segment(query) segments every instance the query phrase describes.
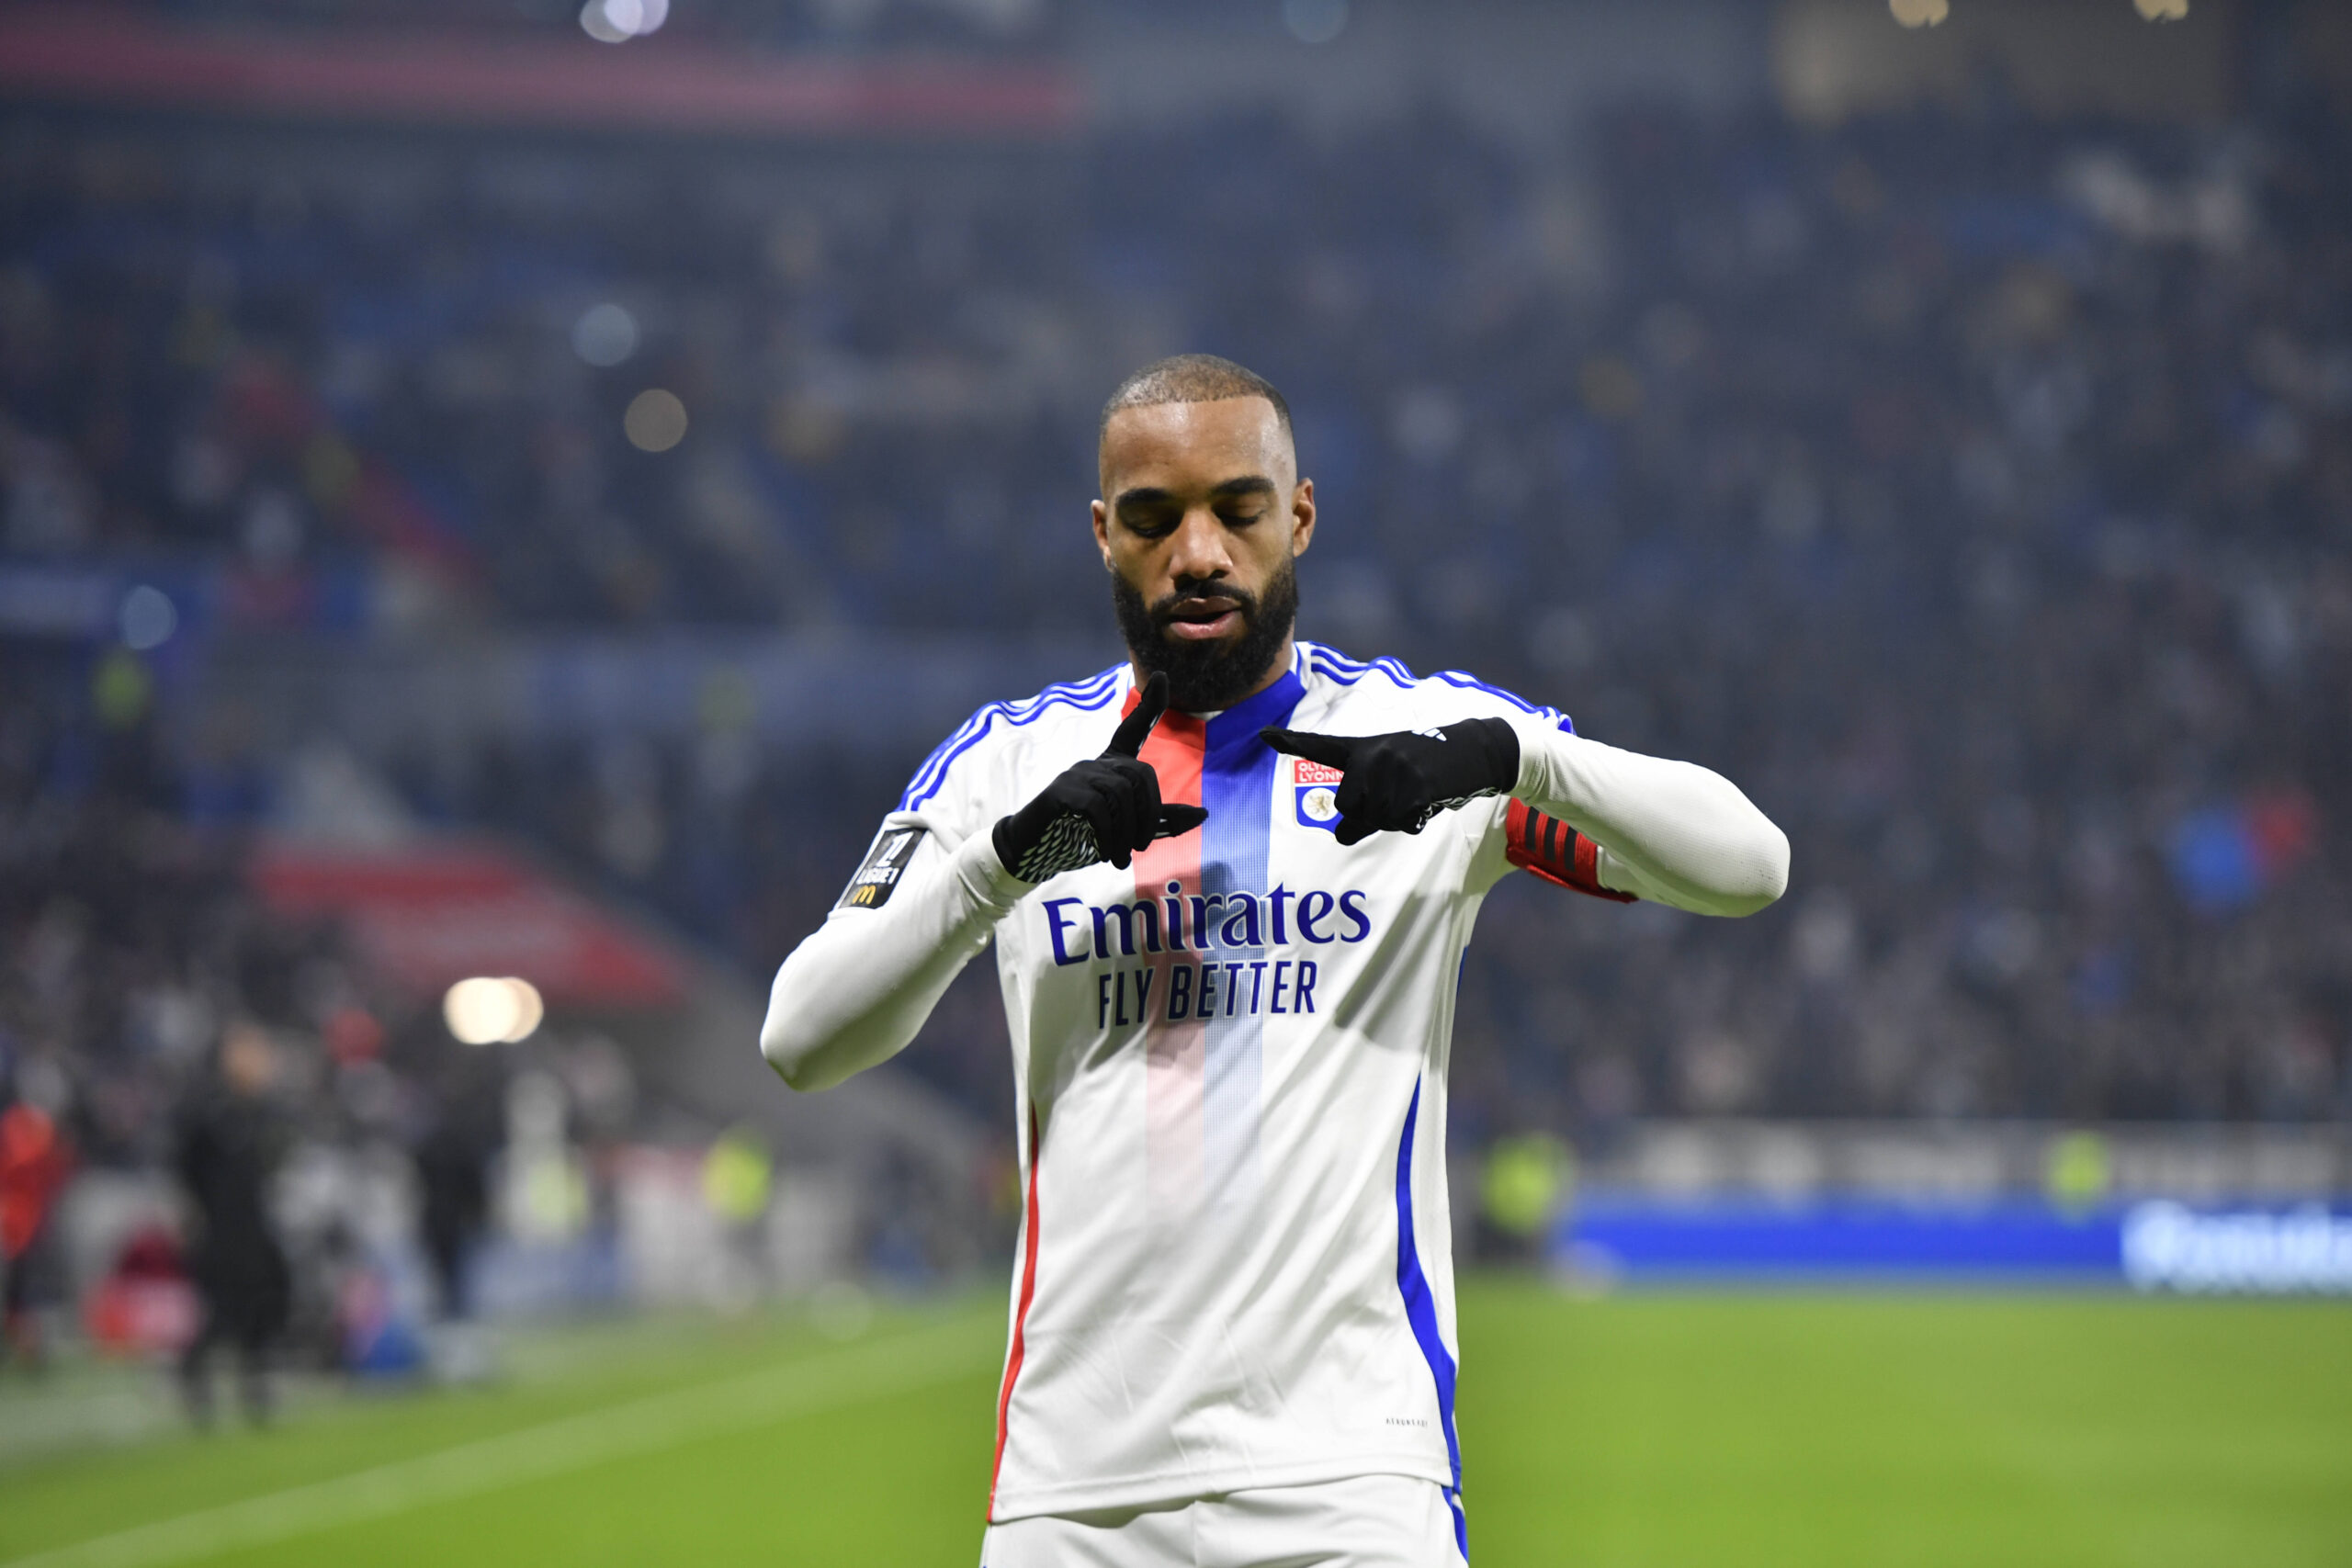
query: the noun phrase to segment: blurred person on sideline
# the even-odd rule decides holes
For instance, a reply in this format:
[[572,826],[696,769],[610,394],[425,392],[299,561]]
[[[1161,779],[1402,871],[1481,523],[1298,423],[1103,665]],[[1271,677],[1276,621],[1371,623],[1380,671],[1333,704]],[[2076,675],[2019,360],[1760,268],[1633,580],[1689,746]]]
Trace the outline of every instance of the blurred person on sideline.
[[977,714],[920,768],[826,922],[786,960],[775,981],[761,1047],[794,1089],[822,1089],[904,1049],[964,964],[994,941],[1014,1056],[1026,1198],[983,1557],[991,1568],[1194,1562],[1202,1540],[1230,1563],[1459,1564],[1468,1554],[1453,1404],[1457,1363],[1443,1138],[1454,997],[1464,953],[1483,896],[1514,868],[1591,896],[1736,917],[1774,902],[1787,882],[1788,840],[1729,781],[1700,766],[1627,752],[1575,735],[1566,716],[1454,671],[1427,679],[1295,637],[1295,566],[1318,522],[1312,481],[1300,476],[1287,403],[1264,378],[1223,358],[1183,355],[1129,376],[1102,409],[1092,532],[1132,662]]
[[463,1322],[472,1315],[469,1272],[471,1255],[487,1222],[490,1192],[488,1168],[492,1154],[492,1141],[459,1104],[445,1098],[413,1152],[422,1199],[419,1228],[435,1280],[439,1310],[444,1321]]
[[1539,1132],[1499,1138],[1487,1151],[1480,1166],[1477,1222],[1473,1251],[1483,1259],[1518,1264],[1540,1264],[1544,1258],[1554,1224],[1563,1210],[1573,1181],[1573,1156],[1558,1137]]
[[21,1097],[0,1111],[0,1360],[19,1359],[36,1371],[45,1364],[47,1347],[43,1315],[61,1297],[55,1227],[51,1222],[57,1198],[74,1171],[74,1162],[71,1145],[51,1109]]
[[774,1161],[767,1145],[755,1127],[740,1123],[722,1132],[706,1154],[701,1174],[705,1202],[724,1231],[729,1261],[721,1300],[730,1306],[747,1307],[768,1284],[771,1272],[764,1226],[774,1190]]
[[183,1355],[179,1371],[190,1416],[201,1427],[214,1416],[209,1361],[216,1348],[232,1347],[237,1358],[241,1398],[249,1419],[260,1424],[273,1413],[268,1359],[288,1319],[291,1304],[291,1272],[269,1211],[272,1181],[291,1144],[291,1125],[273,1095],[279,1071],[277,1048],[259,1025],[240,1021],[224,1032],[212,1075],[198,1088],[180,1119],[175,1164],[195,1213],[190,1270],[200,1300],[200,1325]]
[[435,1375],[449,1382],[469,1382],[487,1379],[496,1371],[493,1345],[476,1321],[472,1284],[472,1262],[489,1223],[492,1199],[491,1170],[500,1142],[495,1118],[482,1108],[498,1100],[485,1064],[464,1062],[444,1066],[428,1118],[411,1151],[418,1183],[420,1237],[435,1285],[437,1319],[430,1338],[430,1352]]

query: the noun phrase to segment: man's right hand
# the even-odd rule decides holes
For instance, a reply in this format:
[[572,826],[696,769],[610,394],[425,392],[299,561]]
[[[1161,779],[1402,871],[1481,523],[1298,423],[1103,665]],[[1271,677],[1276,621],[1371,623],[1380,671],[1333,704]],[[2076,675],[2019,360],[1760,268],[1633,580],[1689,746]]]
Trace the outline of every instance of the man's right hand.
[[1073,764],[1022,809],[999,820],[993,830],[994,847],[1002,864],[1020,879],[1035,884],[1106,859],[1121,869],[1130,866],[1133,855],[1157,839],[1181,836],[1205,822],[1207,812],[1200,807],[1161,804],[1156,771],[1139,759],[1140,748],[1167,708],[1166,674],[1155,671],[1144,688],[1135,710],[1123,720],[1102,756]]

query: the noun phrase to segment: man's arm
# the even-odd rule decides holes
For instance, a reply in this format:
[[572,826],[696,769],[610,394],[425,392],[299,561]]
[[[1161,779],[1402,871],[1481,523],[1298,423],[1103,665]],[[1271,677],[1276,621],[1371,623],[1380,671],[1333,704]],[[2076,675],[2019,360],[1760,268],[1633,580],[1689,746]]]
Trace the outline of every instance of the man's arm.
[[1701,913],[1731,917],[1752,913],[1777,899],[1786,886],[1789,855],[1787,838],[1728,781],[1703,767],[1622,750],[1537,723],[1479,717],[1429,730],[1365,737],[1340,737],[1269,728],[1263,738],[1275,749],[1342,769],[1336,838],[1348,845],[1383,829],[1417,832],[1437,813],[1479,797],[1506,794],[1568,825],[1599,846],[1595,874],[1600,886]]
[[957,973],[986,945],[995,924],[1033,886],[1015,877],[1000,862],[990,834],[976,834],[950,854],[922,844],[880,908],[845,907],[837,910],[786,959],[775,976],[760,1039],[763,1055],[793,1089],[806,1091],[828,1088],[895,1055],[910,1043]]
[[1597,876],[1600,886],[1707,915],[1744,917],[1780,898],[1787,885],[1790,848],[1786,836],[1728,780],[1697,764],[1646,756],[1532,724],[1511,727],[1520,742],[1519,771],[1510,793],[1532,807],[1561,819],[1600,846]]
[[1155,839],[1189,832],[1206,818],[1199,807],[1162,805],[1154,771],[1137,759],[1140,747],[1166,707],[1166,678],[1155,673],[1102,756],[1071,765],[1025,807],[944,852],[918,820],[888,824],[833,914],[787,958],[775,977],[760,1040],[763,1055],[796,1090],[825,1089],[888,1058],[909,1045],[956,974],[988,942],[995,925],[1037,882],[1106,859],[1122,867]]

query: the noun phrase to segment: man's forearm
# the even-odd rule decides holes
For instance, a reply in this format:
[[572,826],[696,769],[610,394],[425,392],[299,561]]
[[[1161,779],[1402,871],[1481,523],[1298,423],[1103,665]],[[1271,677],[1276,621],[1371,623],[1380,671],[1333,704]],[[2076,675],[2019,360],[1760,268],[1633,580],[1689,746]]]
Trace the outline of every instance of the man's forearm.
[[882,909],[848,911],[826,921],[787,958],[775,977],[761,1037],[762,1053],[794,1089],[825,1089],[896,1054],[910,1043],[957,972],[986,945],[995,924],[1031,886],[1003,870],[987,833],[978,833],[924,874],[899,887]]
[[1536,809],[1560,818],[1600,846],[1600,878],[1604,886],[1704,914],[1736,916],[1755,912],[1777,899],[1787,886],[1790,850],[1785,835],[1726,779],[1695,764],[1645,756],[1540,726],[1513,724],[1520,741],[1520,773],[1511,794]]

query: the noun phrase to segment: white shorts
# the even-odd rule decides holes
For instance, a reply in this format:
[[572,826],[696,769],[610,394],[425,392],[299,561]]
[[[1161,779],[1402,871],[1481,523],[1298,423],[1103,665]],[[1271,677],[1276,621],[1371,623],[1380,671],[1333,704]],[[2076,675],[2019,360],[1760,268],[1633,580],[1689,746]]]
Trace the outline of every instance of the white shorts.
[[980,1568],[1464,1568],[1464,1546],[1458,1503],[1434,1482],[1406,1476],[1371,1475],[1322,1483],[1249,1490],[1165,1505],[1017,1518],[987,1528]]

